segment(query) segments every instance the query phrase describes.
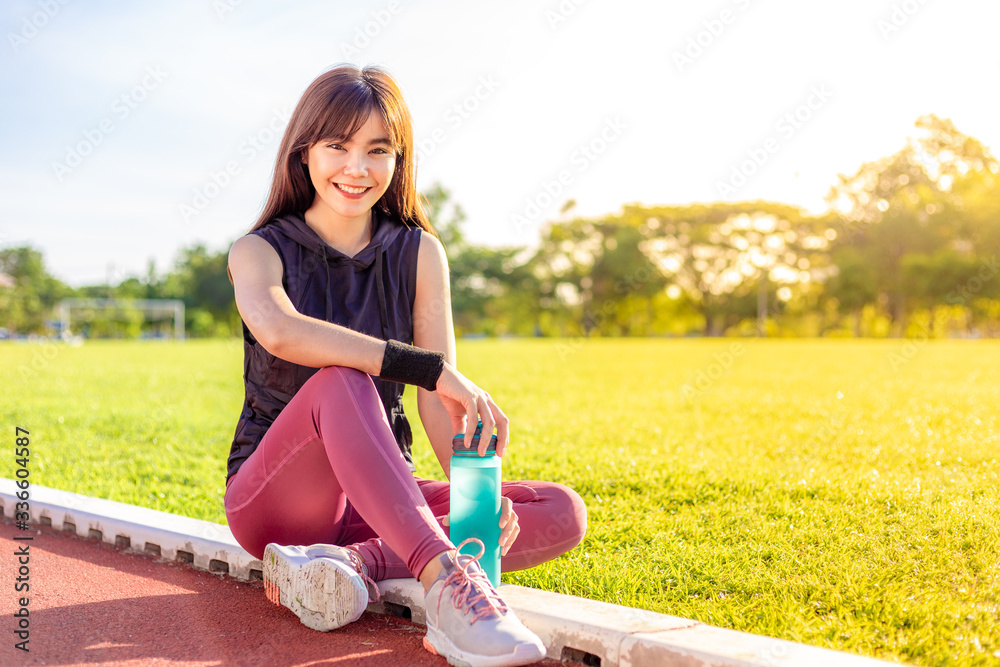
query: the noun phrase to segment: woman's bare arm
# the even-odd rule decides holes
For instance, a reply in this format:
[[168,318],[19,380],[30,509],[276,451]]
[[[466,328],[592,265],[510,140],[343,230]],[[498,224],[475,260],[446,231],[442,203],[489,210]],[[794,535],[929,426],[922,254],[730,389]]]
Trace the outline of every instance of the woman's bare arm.
[[[413,313],[414,329],[414,344],[418,347],[444,352],[447,372],[456,367],[456,348],[451,307],[447,259],[443,248],[438,240],[429,234],[422,234],[418,256],[416,293]],[[462,425],[459,408],[449,400],[449,392],[442,392],[440,381],[438,392],[430,392],[418,387],[418,409],[421,421],[444,472],[450,478],[450,462],[453,434],[466,432],[466,442],[471,442],[471,434],[475,429],[477,419],[470,414]],[[477,406],[470,411],[478,411],[484,427],[484,433],[491,434],[495,423],[498,437],[497,452],[503,455],[508,439],[508,419],[487,393],[465,380],[479,396]],[[480,440],[480,449],[483,453],[489,440],[488,436]],[[461,374],[454,370],[455,375],[462,378]]]
[[333,365],[355,368],[376,376],[380,373],[386,342],[341,326],[303,315],[296,311],[282,285],[282,262],[274,249],[263,239],[255,235],[247,235],[234,242],[229,254],[229,267],[233,279],[236,303],[240,314],[250,331],[265,349],[276,357],[305,366],[318,368]]
[[[447,262],[444,250],[438,240],[429,234],[422,234],[417,263],[417,286],[413,312],[414,332],[414,342],[416,346],[444,353],[446,362],[456,367],[456,348],[453,328]],[[452,446],[452,420],[436,392],[430,392],[418,387],[417,392],[418,412],[423,426],[445,475],[450,479],[450,461]]]

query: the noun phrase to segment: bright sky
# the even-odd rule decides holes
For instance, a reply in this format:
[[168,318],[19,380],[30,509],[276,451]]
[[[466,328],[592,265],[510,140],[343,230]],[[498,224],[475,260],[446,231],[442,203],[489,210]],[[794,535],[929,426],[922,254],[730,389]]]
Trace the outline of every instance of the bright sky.
[[466,233],[472,242],[488,245],[534,245],[543,226],[569,197],[578,201],[574,215],[616,213],[623,204],[671,205],[702,201],[769,199],[820,211],[838,173],[854,173],[862,163],[898,151],[922,114],[944,116],[997,152],[1000,147],[1000,52],[996,51],[1000,4],[994,0],[846,0],[834,3],[787,0],[718,0],[698,3],[625,0],[511,0],[501,3],[396,0],[354,1],[185,0],[166,3],[95,0],[6,0],[2,8],[0,163],[0,248],[29,243],[43,250],[49,271],[75,287],[144,274],[151,258],[160,274],[171,268],[179,248],[198,242],[221,251],[250,227],[264,202],[284,121],[311,80],[337,62],[384,65],[400,83],[414,117],[420,156],[417,183],[422,190],[439,181],[467,211]]

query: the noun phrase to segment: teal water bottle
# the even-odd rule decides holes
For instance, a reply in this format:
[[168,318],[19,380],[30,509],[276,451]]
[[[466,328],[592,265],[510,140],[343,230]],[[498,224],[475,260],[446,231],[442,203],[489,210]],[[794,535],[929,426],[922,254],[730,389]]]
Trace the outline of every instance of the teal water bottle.
[[[496,454],[496,435],[492,436],[485,456],[479,456],[477,449],[482,429],[481,421],[477,428],[470,448],[465,449],[463,433],[453,437],[453,452],[450,462],[450,539],[456,546],[469,537],[479,538],[483,543],[485,550],[479,562],[494,587],[500,584],[500,538],[501,459]],[[474,556],[478,551],[478,546],[466,545],[460,553]]]

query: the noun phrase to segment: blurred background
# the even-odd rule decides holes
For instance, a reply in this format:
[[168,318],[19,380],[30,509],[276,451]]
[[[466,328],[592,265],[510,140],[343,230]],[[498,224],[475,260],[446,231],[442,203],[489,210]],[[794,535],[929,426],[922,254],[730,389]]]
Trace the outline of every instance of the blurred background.
[[252,226],[266,196],[278,144],[289,115],[308,82],[337,62],[383,65],[398,79],[413,113],[418,155],[418,184],[449,253],[457,334],[469,336],[837,336],[986,337],[1000,334],[1000,169],[993,151],[1000,145],[997,33],[1000,5],[989,0],[804,2],[728,0],[706,3],[570,0],[494,4],[401,0],[347,3],[192,0],[171,3],[50,0],[5,1],[2,11],[0,202],[0,337],[238,337],[241,328],[224,268],[229,245]]

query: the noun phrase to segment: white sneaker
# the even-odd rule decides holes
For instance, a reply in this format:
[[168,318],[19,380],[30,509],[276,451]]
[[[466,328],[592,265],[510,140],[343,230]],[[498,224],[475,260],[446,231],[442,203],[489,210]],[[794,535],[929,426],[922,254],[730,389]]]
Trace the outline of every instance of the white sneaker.
[[[546,650],[540,639],[524,626],[498,595],[477,561],[482,551],[474,557],[463,554],[457,556],[457,564],[446,554],[439,556],[444,568],[425,595],[427,633],[424,639],[424,646],[428,651],[445,657],[450,665],[465,667],[510,667],[532,663],[545,658]],[[478,543],[481,548],[483,543],[474,537],[458,545],[459,550],[468,542]]]
[[266,546],[263,561],[263,575],[266,595],[271,602],[284,606],[294,612],[307,627],[321,631],[328,631],[342,627],[358,619],[366,609],[370,599],[368,583],[374,588],[376,602],[379,596],[377,586],[367,575],[367,571],[358,553],[350,548],[324,544],[308,546],[284,546],[271,543]]

